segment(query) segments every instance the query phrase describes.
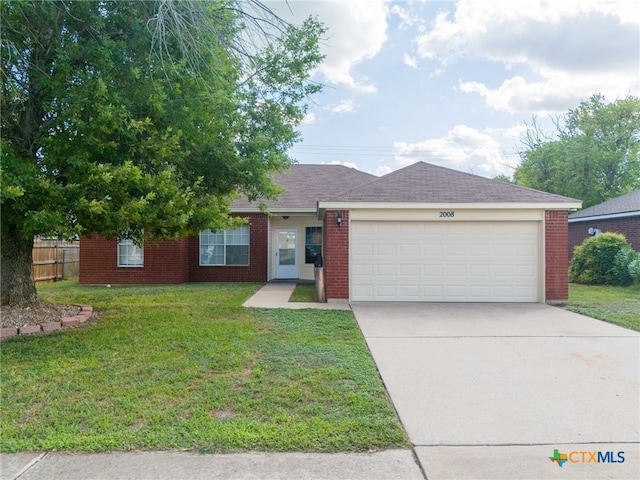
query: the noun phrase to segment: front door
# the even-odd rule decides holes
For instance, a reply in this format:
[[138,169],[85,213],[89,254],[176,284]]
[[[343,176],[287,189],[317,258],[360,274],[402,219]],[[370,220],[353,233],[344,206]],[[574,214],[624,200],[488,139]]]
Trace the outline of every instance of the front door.
[[297,233],[297,229],[276,229],[276,236],[275,263],[276,267],[275,276],[278,279],[297,279],[298,277]]

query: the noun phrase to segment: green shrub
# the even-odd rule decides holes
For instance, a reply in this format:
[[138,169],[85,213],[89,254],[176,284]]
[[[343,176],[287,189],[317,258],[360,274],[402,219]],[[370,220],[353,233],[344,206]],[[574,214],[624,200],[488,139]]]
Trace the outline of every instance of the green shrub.
[[632,283],[633,279],[629,270],[629,265],[636,259],[636,252],[629,246],[623,246],[615,256],[612,271],[618,285],[628,285]]
[[634,284],[640,284],[640,252],[637,252],[634,259],[629,263],[628,267],[628,271],[631,278]]
[[569,269],[569,278],[571,282],[587,284],[618,285],[625,285],[631,283],[632,279],[628,267],[635,254],[622,234],[612,233],[604,233],[593,237],[587,238],[581,245],[575,248]]

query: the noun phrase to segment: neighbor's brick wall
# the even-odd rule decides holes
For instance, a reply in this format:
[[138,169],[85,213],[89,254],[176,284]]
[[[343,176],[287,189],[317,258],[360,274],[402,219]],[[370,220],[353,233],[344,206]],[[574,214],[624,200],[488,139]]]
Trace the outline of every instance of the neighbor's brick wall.
[[545,211],[545,293],[547,301],[564,300],[568,299],[568,254],[567,250],[568,236],[568,211]]
[[191,236],[188,240],[189,249],[188,258],[188,282],[267,282],[268,230],[268,218],[266,214],[260,213],[253,214],[240,214],[235,216],[249,218],[250,230],[250,249],[248,266],[199,266],[199,236]]
[[324,268],[326,299],[349,299],[349,211],[340,211],[342,218],[342,223],[339,228],[336,224],[337,211],[327,211],[325,215],[323,227]]
[[603,232],[611,232],[623,234],[632,246],[634,250],[640,251],[640,216],[634,217],[618,218],[569,223],[569,257],[572,256],[574,248],[582,243],[586,238],[591,236],[587,233],[589,228],[597,228]]
[[89,238],[81,237],[80,244],[79,283],[84,284],[179,284],[187,281],[187,239],[182,239],[174,241],[149,242],[144,245],[144,267],[117,267],[117,242],[93,233]]

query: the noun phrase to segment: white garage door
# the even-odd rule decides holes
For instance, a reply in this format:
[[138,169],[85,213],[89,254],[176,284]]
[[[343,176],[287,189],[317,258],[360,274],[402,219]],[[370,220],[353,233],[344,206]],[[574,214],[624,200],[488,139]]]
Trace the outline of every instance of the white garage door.
[[432,301],[455,302],[539,302],[539,224],[535,222],[389,222],[352,221],[351,226],[351,296],[353,301]]

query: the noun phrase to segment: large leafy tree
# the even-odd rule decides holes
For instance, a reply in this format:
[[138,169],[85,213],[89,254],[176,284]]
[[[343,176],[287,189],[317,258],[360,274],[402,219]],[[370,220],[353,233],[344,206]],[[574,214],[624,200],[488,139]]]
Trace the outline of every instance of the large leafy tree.
[[515,169],[514,178],[518,184],[583,200],[583,207],[587,207],[631,191],[640,188],[640,99],[632,96],[608,104],[601,94],[595,94],[588,100],[582,102],[577,108],[558,118],[556,122],[557,133],[553,139],[542,133],[535,121],[528,129],[523,139],[525,148],[521,153],[522,163]]
[[31,269],[31,253],[34,235],[78,236],[94,232],[142,241],[158,238],[173,238],[208,228],[218,229],[232,224],[227,210],[234,195],[245,194],[254,200],[278,194],[269,174],[284,169],[292,162],[286,151],[299,138],[295,128],[305,115],[305,100],[320,89],[308,76],[322,60],[317,42],[324,28],[311,18],[298,28],[286,25],[257,2],[214,0],[207,2],[158,0],[133,2],[124,0],[84,1],[3,1],[0,7],[2,22],[2,191],[2,297],[12,305],[37,301]]

